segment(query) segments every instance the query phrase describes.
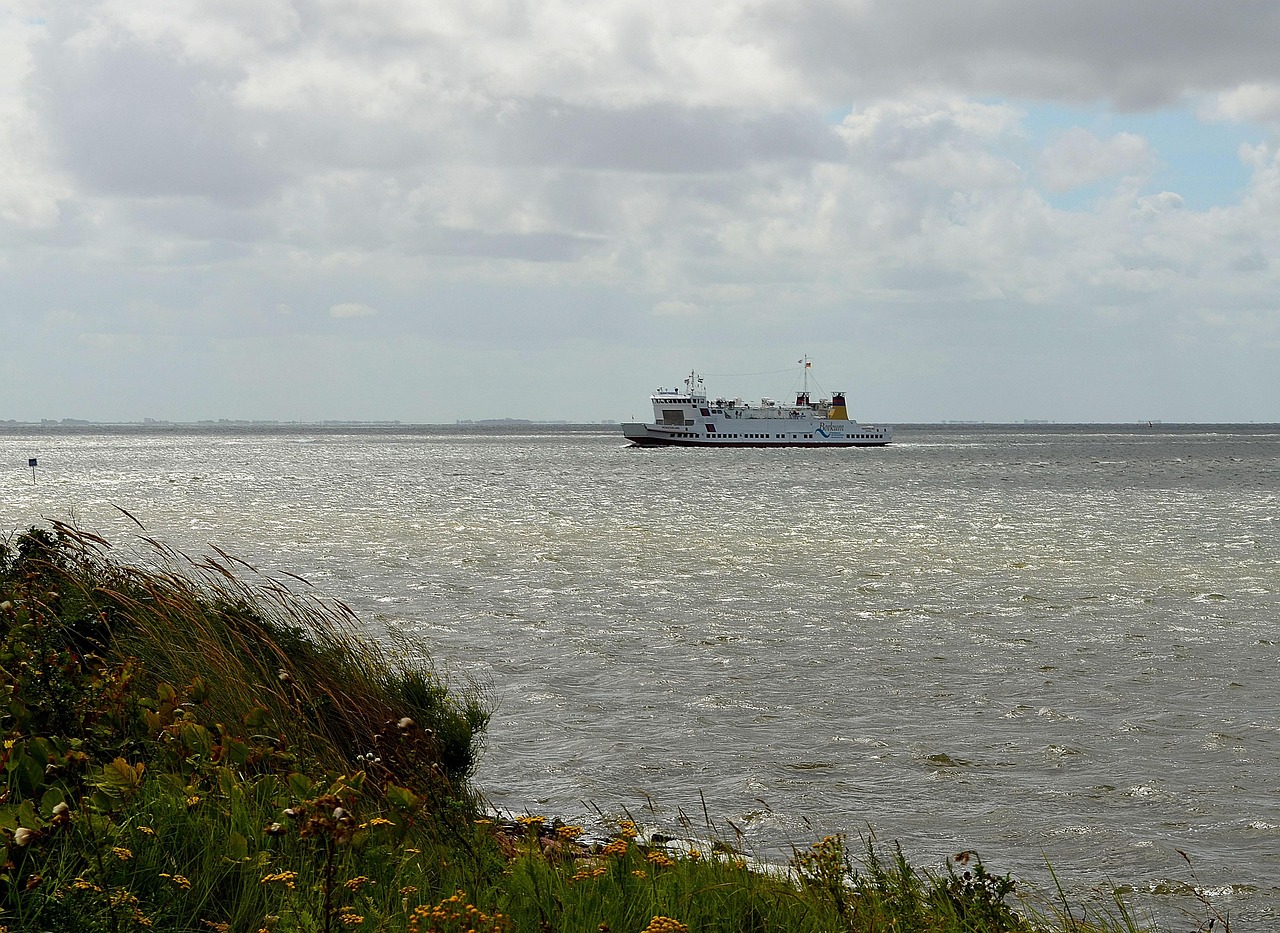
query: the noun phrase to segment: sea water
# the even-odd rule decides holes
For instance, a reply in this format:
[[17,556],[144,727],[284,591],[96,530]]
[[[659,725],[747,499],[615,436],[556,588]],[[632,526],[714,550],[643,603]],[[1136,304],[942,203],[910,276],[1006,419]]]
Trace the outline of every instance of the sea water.
[[1048,886],[1050,864],[1074,903],[1124,887],[1142,911],[1189,929],[1217,910],[1239,930],[1275,927],[1280,857],[1280,427],[1142,426],[900,426],[890,448],[843,450],[631,449],[613,428],[5,428],[0,431],[0,530],[57,519],[106,536],[128,557],[142,531],[189,554],[219,547],[267,571],[297,573],[356,610],[372,635],[398,629],[457,684],[478,684],[495,710],[475,782],[494,807],[589,822],[629,813],[653,829],[716,834],[776,862],[828,832],[900,842],[912,863],[936,867],[958,850],[976,849],[991,868]]

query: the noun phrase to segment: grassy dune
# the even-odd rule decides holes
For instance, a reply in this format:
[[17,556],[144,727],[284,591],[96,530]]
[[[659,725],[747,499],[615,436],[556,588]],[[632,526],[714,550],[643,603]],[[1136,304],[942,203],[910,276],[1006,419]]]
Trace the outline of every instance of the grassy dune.
[[581,828],[540,816],[495,820],[468,781],[489,716],[479,694],[450,688],[401,645],[361,637],[348,608],[314,597],[305,581],[270,578],[226,554],[192,559],[157,544],[146,568],[118,561],[106,540],[57,523],[0,542],[0,725],[4,734],[0,804],[0,929],[15,931],[500,931],[647,933],[691,931],[1136,931],[1140,928],[1119,901],[1091,914],[1022,902],[1012,879],[991,874],[973,854],[961,853],[941,871],[916,870],[896,848],[849,851],[844,837],[828,837],[796,852],[789,866],[760,871],[729,840],[674,844],[622,818],[589,843]]

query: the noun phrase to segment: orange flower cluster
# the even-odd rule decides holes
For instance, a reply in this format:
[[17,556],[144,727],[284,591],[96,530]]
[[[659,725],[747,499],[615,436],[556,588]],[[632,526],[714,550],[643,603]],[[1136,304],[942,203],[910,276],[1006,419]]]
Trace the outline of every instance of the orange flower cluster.
[[358,925],[364,923],[364,917],[358,914],[354,907],[341,907],[337,913],[337,918],[342,925],[351,926]]
[[643,932],[644,933],[689,933],[688,926],[672,918],[664,916],[654,916]]
[[605,865],[595,865],[581,868],[569,879],[571,883],[588,880],[599,877],[607,873],[608,869]]
[[445,899],[435,906],[423,905],[415,908],[409,917],[408,928],[413,933],[448,933],[452,931],[465,931],[477,933],[503,933],[510,929],[510,919],[501,913],[488,914],[468,902],[464,891],[459,890],[456,894]]
[[293,871],[284,871],[284,872],[269,874],[263,877],[260,883],[264,884],[273,883],[281,883],[291,889],[295,889],[296,885],[297,873]]
[[605,856],[614,856],[621,857],[627,853],[629,845],[629,841],[624,838],[618,838],[605,845],[601,850],[601,854]]
[[671,867],[676,863],[669,857],[660,851],[652,850],[645,854],[646,860],[660,867]]

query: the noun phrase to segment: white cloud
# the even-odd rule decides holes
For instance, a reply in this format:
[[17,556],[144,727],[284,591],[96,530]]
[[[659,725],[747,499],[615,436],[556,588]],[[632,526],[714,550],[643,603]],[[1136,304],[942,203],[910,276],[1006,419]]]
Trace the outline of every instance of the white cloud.
[[700,310],[696,303],[678,299],[667,299],[654,304],[653,313],[662,317],[691,317],[697,315]]
[[373,316],[378,313],[375,309],[365,304],[356,302],[348,302],[332,305],[329,310],[330,317],[337,319],[365,317]]
[[1157,158],[1146,138],[1130,133],[1118,133],[1105,140],[1080,127],[1072,127],[1056,137],[1039,155],[1038,166],[1042,178],[1050,191],[1063,192],[1093,185],[1104,180],[1128,176],[1146,176],[1157,165]]
[[24,230],[54,227],[60,216],[60,201],[70,193],[66,184],[48,164],[48,155],[39,118],[24,90],[31,68],[30,46],[43,33],[40,24],[14,11],[0,9],[0,239],[6,224]]
[[1165,191],[1153,196],[1141,197],[1137,199],[1137,211],[1140,216],[1149,217],[1169,211],[1184,209],[1184,199],[1178,194]]
[[1201,110],[1206,118],[1226,121],[1275,123],[1280,122],[1280,82],[1270,83],[1246,83],[1215,95],[1212,101]]

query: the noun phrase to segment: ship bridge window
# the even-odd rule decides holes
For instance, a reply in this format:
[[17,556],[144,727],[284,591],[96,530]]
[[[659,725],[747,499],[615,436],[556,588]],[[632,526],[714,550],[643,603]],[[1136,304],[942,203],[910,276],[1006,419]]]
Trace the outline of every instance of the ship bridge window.
[[684,425],[684,413],[682,409],[665,408],[662,412],[662,423],[668,425]]

